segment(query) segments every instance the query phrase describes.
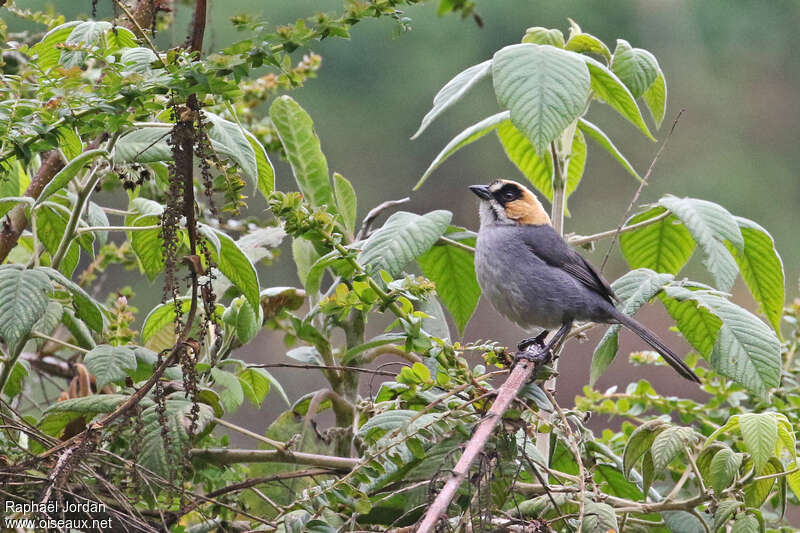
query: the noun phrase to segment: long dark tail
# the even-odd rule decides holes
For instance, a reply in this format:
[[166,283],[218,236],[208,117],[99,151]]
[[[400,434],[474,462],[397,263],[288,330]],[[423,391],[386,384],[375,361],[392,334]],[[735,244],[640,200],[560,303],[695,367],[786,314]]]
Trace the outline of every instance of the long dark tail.
[[700,383],[699,379],[691,369],[671,350],[662,341],[656,334],[634,319],[618,312],[615,317],[620,323],[634,332],[659,353],[670,366],[684,378],[693,382]]

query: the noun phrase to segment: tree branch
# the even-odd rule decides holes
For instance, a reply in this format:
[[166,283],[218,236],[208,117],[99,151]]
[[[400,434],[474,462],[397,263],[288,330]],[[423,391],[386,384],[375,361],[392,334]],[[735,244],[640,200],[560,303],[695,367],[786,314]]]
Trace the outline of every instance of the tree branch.
[[258,463],[271,462],[295,464],[320,467],[338,471],[350,471],[359,464],[360,459],[354,458],[331,456],[301,452],[273,450],[236,449],[217,448],[207,448],[203,449],[191,449],[189,453],[190,457],[205,460],[218,465],[223,465],[239,463]]

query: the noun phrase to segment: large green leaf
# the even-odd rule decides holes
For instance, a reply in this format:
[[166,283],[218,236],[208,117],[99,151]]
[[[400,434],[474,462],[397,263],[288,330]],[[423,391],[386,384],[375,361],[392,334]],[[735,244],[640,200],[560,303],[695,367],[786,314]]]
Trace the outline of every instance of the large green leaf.
[[[680,222],[674,214],[669,214],[666,218],[641,228],[621,234],[619,239],[621,251],[629,264],[632,268],[648,268],[657,272],[677,274],[688,261],[692,254],[696,245],[689,231]],[[657,206],[631,217],[624,226],[629,226],[646,221],[661,215],[667,210],[663,207]]]
[[735,248],[740,250],[744,248],[744,239],[735,218],[726,210],[719,205],[708,201],[690,198],[679,198],[668,194],[660,200],[659,204],[673,212],[683,223],[704,252],[705,257],[704,264],[712,275],[718,288],[724,291],[729,291],[732,287],[738,272],[736,261],[726,247],[724,241],[729,241]]
[[355,233],[355,225],[357,210],[357,197],[354,189],[349,180],[337,172],[334,172],[333,177],[334,194],[337,210],[345,228],[351,235]]
[[[145,409],[142,413],[142,430],[139,436],[140,444],[139,462],[147,468],[165,477],[169,477],[169,472],[180,465],[184,450],[189,438],[188,431],[191,424],[190,416],[193,406],[192,402],[184,399],[168,399],[165,403],[166,430],[162,429],[159,418],[157,405],[153,405]],[[198,407],[197,433],[203,431],[214,416],[213,410],[210,406],[200,403]],[[163,438],[162,431],[166,431],[167,443]]]
[[51,287],[48,277],[39,270],[32,270],[22,269],[15,266],[6,265],[0,267],[0,335],[7,345],[9,353],[16,354],[23,346],[33,326],[44,314],[48,304],[48,296],[51,291]]
[[762,413],[744,413],[739,416],[739,429],[743,439],[745,447],[752,457],[755,464],[756,471],[760,473],[771,457],[775,455],[776,446],[778,442],[778,423],[773,413],[767,412]]
[[42,39],[31,48],[31,52],[35,59],[35,62],[41,69],[46,70],[57,65],[61,54],[61,48],[57,47],[58,44],[63,43],[81,21],[69,21],[50,30],[44,35]]
[[667,286],[659,297],[669,314],[676,322],[679,330],[686,340],[704,357],[708,359],[714,346],[722,321],[706,306],[695,292],[680,286]]
[[714,456],[710,464],[710,475],[711,485],[717,493],[721,492],[731,486],[742,462],[742,455],[735,452],[729,448],[725,447],[718,451]]
[[[51,258],[56,254],[68,223],[68,211],[61,206],[54,204],[48,203],[41,206],[35,211],[37,236]],[[72,242],[57,269],[67,276],[71,276],[78,264],[80,257],[80,251],[77,242]]]
[[39,267],[36,269],[45,273],[50,279],[63,286],[72,295],[72,303],[78,317],[84,321],[91,329],[97,332],[102,332],[104,325],[104,318],[102,310],[102,305],[93,298],[87,293],[77,284],[59,272],[49,267]]
[[[465,327],[473,313],[480,297],[481,291],[477,281],[474,266],[474,255],[468,251],[445,243],[437,243],[426,252],[418,257],[418,262],[424,275],[433,281],[436,285],[437,293],[453,317],[456,324],[462,334]],[[449,227],[444,236],[454,239],[463,234],[463,228]],[[462,239],[458,238],[458,242],[471,246],[476,242],[474,236]]]
[[372,234],[365,244],[359,258],[360,263],[374,272],[385,270],[395,277],[400,275],[406,265],[429,250],[444,233],[447,229],[453,213],[443,210],[438,210],[421,215],[401,211],[393,214],[379,230]]
[[[140,266],[143,271],[151,281],[164,270],[163,240],[161,236],[161,230],[159,228],[136,231],[129,231],[131,246],[139,261]],[[144,215],[136,218],[129,225],[136,227],[156,226],[160,224],[160,216],[152,215]]]
[[621,115],[641,130],[650,140],[655,140],[644,121],[640,110],[632,94],[622,81],[610,70],[600,62],[588,56],[583,56],[591,76],[591,87],[597,97],[609,105]]
[[60,148],[66,160],[69,161],[79,156],[83,151],[83,143],[73,127],[67,126],[62,126],[56,129],[55,133],[58,138]]
[[152,70],[151,64],[158,60],[158,56],[150,48],[140,47],[133,47],[124,51],[121,55],[120,60],[120,64],[125,65],[125,71],[143,74],[149,74]]
[[322,152],[319,139],[314,131],[312,119],[304,109],[294,100],[288,96],[279,96],[270,107],[270,116],[275,126],[298,185],[301,191],[312,205],[319,206],[324,204],[331,205],[331,188],[328,173],[328,166],[326,158]]
[[743,308],[716,294],[704,293],[699,297],[722,322],[716,342],[708,360],[717,372],[733,379],[761,397],[766,399],[769,389],[779,386],[781,367],[781,359],[780,342],[773,331],[757,317]]
[[553,175],[552,154],[548,151],[540,157],[531,143],[520,130],[515,127],[510,120],[502,121],[497,127],[496,133],[506,154],[509,159],[538,191],[542,193],[548,200],[552,201],[553,193]]
[[597,126],[582,118],[578,122],[578,128],[587,136],[591,138],[596,142],[621,164],[620,165],[637,180],[641,181],[642,179],[630,163],[619,150],[605,133]]
[[[94,44],[101,38],[106,31],[112,28],[112,23],[105,21],[88,20],[77,25],[65,40],[65,44],[70,45],[82,45],[82,47]],[[84,61],[86,57],[86,52],[67,48],[61,52],[59,63],[67,68],[81,65]]]
[[527,29],[521,41],[521,42],[526,43],[541,44],[553,46],[559,48],[564,48],[565,42],[563,34],[559,29],[552,29],[541,27],[531,27]]
[[90,373],[95,376],[98,390],[107,384],[122,380],[136,370],[137,366],[136,358],[134,352],[130,348],[123,346],[113,346],[105,344],[96,347],[84,356],[84,361]]
[[561,133],[584,112],[591,84],[588,68],[580,55],[550,46],[526,43],[508,46],[495,53],[492,63],[493,82],[498,103],[510,111],[513,124],[530,140],[538,153],[543,154]]
[[[639,308],[660,292],[663,287],[674,278],[671,274],[658,273],[648,269],[637,269],[626,274],[613,283],[612,287],[622,303],[618,310],[629,316],[633,316]],[[611,325],[596,348],[592,360],[590,372],[590,384],[594,384],[611,363],[618,349],[618,339],[619,325]]]
[[643,49],[637,48],[632,48],[628,42],[618,38],[611,65],[611,69],[617,76],[630,90],[634,98],[639,98],[656,80],[661,72],[658,63],[653,54]]
[[417,138],[438,116],[460,99],[477,83],[488,75],[490,71],[492,62],[490,59],[484,62],[470,67],[458,74],[440,89],[434,98],[432,108],[424,117],[418,130],[411,138],[412,140]]
[[[207,132],[212,144],[212,148],[218,153],[226,156],[236,163],[255,188],[261,183],[260,172],[269,172],[263,166],[260,168],[255,148],[248,139],[246,130],[240,125],[225,119],[213,113],[203,111],[203,115],[211,125]],[[267,158],[261,148],[263,159]],[[265,176],[264,180],[269,181],[269,177]]]
[[112,160],[116,163],[149,163],[159,161],[168,161],[172,159],[172,152],[167,142],[171,131],[171,124],[166,124],[162,126],[142,127],[120,137],[114,146]]
[[207,237],[212,236],[209,240],[214,245],[211,249],[211,255],[218,268],[239,290],[246,298],[254,310],[259,307],[259,295],[260,289],[256,269],[252,262],[232,238],[223,232],[204,225],[201,230]]
[[667,88],[664,74],[659,70],[659,75],[650,87],[646,90],[642,96],[645,103],[648,108],[657,128],[660,127],[666,112]]
[[571,24],[570,33],[569,37],[565,45],[565,49],[583,54],[592,53],[603,57],[608,60],[611,59],[611,53],[607,46],[598,38],[591,34],[582,32],[579,26],[570,20]]
[[[744,488],[744,501],[747,506],[757,509],[764,503],[769,496],[777,478],[773,475],[784,471],[782,463],[777,459],[772,457],[765,465],[762,469],[755,471],[760,476],[772,476],[752,482]],[[746,463],[745,469],[748,469],[748,465],[752,465],[751,460]]]
[[587,501],[585,505],[584,523],[581,531],[588,533],[606,533],[610,531],[617,531],[619,528],[616,515],[614,508],[607,504],[591,501]]
[[625,445],[623,453],[623,472],[628,478],[632,469],[636,463],[650,448],[656,436],[668,426],[667,423],[659,419],[655,419],[644,423],[633,431]]
[[454,153],[463,147],[476,141],[492,131],[505,121],[509,120],[510,115],[510,111],[504,111],[491,116],[467,128],[454,137],[437,155],[426,170],[413,189],[417,190],[427,179],[433,171]]
[[741,273],[751,293],[775,331],[779,334],[785,296],[783,263],[775,247],[774,240],[768,232],[753,221],[740,217],[735,217],[744,238],[744,248],[740,250],[726,241],[726,246],[734,257],[739,267]]
[[243,131],[253,150],[256,159],[257,171],[257,183],[258,189],[265,198],[272,193],[275,187],[275,171],[266,151],[262,145],[253,134],[246,130]]
[[30,365],[27,361],[20,358],[15,362],[13,367],[9,373],[7,379],[0,392],[4,394],[9,398],[13,398],[23,390],[24,380],[30,373]]

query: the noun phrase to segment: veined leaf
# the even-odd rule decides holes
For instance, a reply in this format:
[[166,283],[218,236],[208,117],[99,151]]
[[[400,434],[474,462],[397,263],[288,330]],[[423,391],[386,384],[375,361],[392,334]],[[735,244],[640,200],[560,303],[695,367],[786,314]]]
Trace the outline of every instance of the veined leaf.
[[500,124],[504,121],[509,120],[510,115],[510,111],[504,111],[486,118],[479,122],[467,128],[453,138],[434,159],[415,186],[413,190],[417,190],[427,179],[433,171],[454,153],[463,147],[479,139],[494,130]]
[[152,70],[151,64],[158,60],[158,56],[150,48],[142,47],[132,47],[122,52],[120,59],[120,63],[126,66],[126,71],[142,74],[149,74]]
[[656,436],[669,425],[660,419],[655,419],[647,422],[636,428],[631,434],[625,446],[623,454],[623,472],[626,477],[629,477],[631,471],[637,462],[650,448]]
[[496,133],[506,154],[510,160],[539,192],[552,202],[553,195],[553,173],[552,156],[549,150],[540,157],[531,143],[523,133],[512,124],[510,120],[502,121],[497,127]]
[[735,218],[726,210],[717,204],[703,200],[688,198],[679,198],[669,195],[660,200],[659,204],[673,212],[683,223],[704,252],[705,256],[704,263],[713,277],[718,287],[724,291],[729,291],[733,285],[738,271],[737,264],[723,242],[727,240],[737,249],[742,250],[744,246],[744,239]]
[[575,33],[571,32],[564,49],[582,54],[593,53],[602,56],[607,60],[611,59],[611,53],[607,46],[598,38],[593,35],[579,31]]
[[657,435],[654,440],[651,448],[651,452],[653,457],[653,465],[656,471],[663,471],[672,461],[679,454],[683,451],[685,447],[691,444],[695,439],[694,431],[688,427],[669,427]]
[[[762,533],[762,529],[757,518],[751,514],[745,514],[738,517],[731,526],[730,533]],[[770,484],[775,481],[771,480]]]
[[[690,233],[674,214],[670,214],[664,219],[633,231],[622,233],[619,238],[620,248],[631,268],[648,268],[657,272],[677,274],[688,261],[692,254],[696,245]],[[633,216],[625,223],[626,227],[646,221],[661,215],[667,210],[663,207],[657,206]]]
[[94,149],[82,153],[70,161],[65,167],[61,169],[45,187],[36,200],[35,205],[39,205],[53,194],[64,189],[71,180],[89,163],[98,157],[109,155],[104,149]]
[[413,140],[420,136],[425,129],[441,114],[459,100],[477,83],[488,75],[491,69],[492,60],[488,60],[470,67],[458,74],[440,89],[434,98],[432,108],[424,117],[418,130],[411,138]]
[[623,168],[637,180],[642,181],[642,179],[633,167],[605,133],[599,127],[581,117],[578,122],[578,128],[586,135],[591,138],[596,142],[618,161]]
[[351,235],[355,233],[355,226],[357,206],[357,197],[354,189],[349,180],[337,172],[334,172],[333,177],[334,194],[337,210],[345,228]]
[[[638,269],[628,273],[614,282],[611,286],[622,302],[620,311],[629,316],[633,316],[639,308],[655,296],[668,283],[674,278],[671,274],[662,274],[646,269]],[[590,384],[594,384],[611,363],[618,350],[618,337],[619,325],[611,325],[594,351],[590,373]]]
[[[163,241],[159,227],[147,230],[133,231],[129,232],[130,238],[131,246],[139,261],[139,264],[142,270],[151,281],[164,270]],[[160,223],[160,216],[152,215],[145,215],[137,217],[129,224],[134,227],[158,226]]]
[[734,500],[720,501],[714,514],[714,519],[712,531],[716,532],[727,523],[730,518],[734,515],[738,508],[743,506],[742,502]]
[[[233,373],[217,368],[211,368],[211,375],[217,385],[216,389],[226,412],[230,413],[236,410],[244,402],[244,393],[242,385],[237,377]],[[220,391],[219,387],[223,388]]]
[[331,188],[328,173],[328,166],[326,158],[322,152],[319,139],[314,131],[312,119],[304,109],[294,100],[288,96],[281,96],[274,101],[270,108],[270,116],[276,128],[300,190],[312,205],[319,206],[326,204],[331,206]]
[[667,88],[664,75],[659,68],[659,75],[649,88],[643,93],[642,97],[656,125],[656,128],[660,128],[666,111]]
[[[93,45],[98,42],[104,33],[108,30],[112,28],[112,23],[105,21],[100,21],[88,20],[78,24],[65,40],[65,44],[72,45]],[[59,63],[67,68],[81,65],[84,61],[86,57],[87,53],[77,50],[63,50],[60,56]]]
[[107,384],[116,382],[122,380],[136,370],[137,366],[136,358],[134,352],[130,348],[123,346],[112,346],[105,344],[96,347],[84,356],[84,361],[90,373],[95,376],[97,389],[100,389]]
[[115,144],[112,154],[112,160],[116,163],[148,163],[160,161],[168,161],[172,159],[172,153],[167,141],[170,135],[172,125],[166,123],[159,127],[154,126],[142,127],[120,137]]
[[710,464],[710,473],[711,485],[717,493],[721,492],[731,486],[742,462],[742,455],[736,453],[729,448],[725,447],[718,451],[714,456]]
[[[417,259],[423,274],[436,284],[437,293],[453,317],[461,334],[476,308],[481,292],[476,277],[474,265],[474,255],[468,251],[445,243],[437,243]],[[446,237],[463,232],[463,228],[451,227],[445,233]],[[474,238],[457,240],[463,244],[474,246]]]
[[633,48],[626,40],[618,39],[611,65],[611,69],[630,90],[634,98],[639,98],[656,80],[661,72],[658,63],[653,54],[643,49]]
[[391,215],[380,229],[371,235],[365,243],[359,258],[360,263],[374,272],[385,270],[395,277],[400,275],[406,265],[429,250],[444,233],[447,229],[452,217],[451,211],[438,210],[421,215],[401,211]]
[[[768,478],[757,480],[747,485],[744,489],[744,498],[746,506],[758,509],[764,503],[771,493],[776,481],[776,477],[768,477]],[[784,471],[782,463],[777,459],[773,457],[759,470],[755,470],[758,476],[768,476],[779,473]]]
[[[139,459],[143,466],[163,476],[168,476],[170,470],[180,463],[180,458],[189,439],[188,430],[191,424],[191,414],[193,403],[187,400],[170,398],[165,402],[167,443],[164,442],[157,406],[153,405],[145,409],[142,413],[142,430],[139,436],[141,443]],[[213,409],[209,406],[200,402],[196,431],[202,432],[214,417]]]
[[713,348],[722,323],[721,319],[714,314],[693,291],[679,286],[667,286],[659,297],[669,314],[676,322],[679,330],[686,340],[704,357],[708,359]]
[[15,363],[9,374],[5,383],[0,392],[4,394],[9,398],[13,398],[23,390],[24,382],[25,378],[30,374],[30,364],[26,360],[19,358]]
[[58,138],[60,148],[66,160],[69,161],[79,156],[83,151],[83,143],[73,127],[66,126],[62,126],[56,129],[55,133]]
[[7,265],[0,267],[0,314],[0,335],[7,345],[9,354],[15,355],[21,350],[33,326],[45,312],[48,304],[48,296],[52,289],[48,277],[38,270],[22,269],[15,266]]
[[606,103],[643,132],[651,140],[655,140],[644,121],[640,110],[632,94],[622,81],[610,70],[604,65],[591,57],[585,56],[585,60],[591,76],[591,87],[598,98]]
[[259,308],[259,295],[260,289],[256,271],[252,262],[232,238],[225,233],[213,228],[209,228],[219,243],[219,248],[211,248],[212,257],[218,268],[239,290],[246,298],[254,310]]
[[61,54],[61,49],[55,45],[63,43],[81,21],[69,21],[54,28],[47,32],[41,40],[31,48],[36,63],[41,69],[46,70],[57,65]]
[[91,329],[97,332],[102,332],[105,323],[102,311],[102,305],[93,298],[78,285],[62,274],[60,272],[48,267],[39,267],[36,269],[45,273],[50,279],[63,286],[72,295],[72,303],[78,317],[84,321]]
[[617,531],[619,528],[616,515],[614,508],[607,504],[588,501],[585,504],[585,516],[582,530],[588,533],[605,533],[611,531]]
[[[203,116],[212,125],[208,130],[208,136],[212,143],[212,148],[218,153],[226,156],[238,165],[242,172],[250,181],[254,188],[258,187],[262,180],[260,173],[269,171],[262,165],[259,169],[258,158],[255,149],[247,135],[246,130],[238,124],[227,120],[213,113],[203,111]],[[261,147],[262,160],[267,158]],[[264,179],[267,184],[270,178],[265,175]],[[274,171],[272,180],[274,184]]]
[[583,114],[590,89],[591,81],[588,69],[580,55],[550,46],[526,43],[506,47],[495,53],[492,63],[493,82],[498,103],[511,112],[511,121],[532,143],[538,154],[544,154],[554,140],[575,120]]
[[563,34],[559,29],[550,29],[542,27],[531,27],[526,30],[521,42],[553,46],[559,48],[564,48],[565,42]]
[[766,412],[764,413],[744,413],[739,416],[739,427],[746,449],[751,455],[755,464],[756,471],[760,473],[771,457],[775,455],[776,446],[778,442],[778,423],[773,413]]
[[780,335],[780,322],[782,317],[785,298],[784,277],[784,272],[782,260],[775,247],[774,241],[769,233],[753,221],[740,217],[735,217],[743,236],[745,246],[740,250],[726,241],[726,246],[734,257],[739,267],[741,274],[754,298],[778,335]]

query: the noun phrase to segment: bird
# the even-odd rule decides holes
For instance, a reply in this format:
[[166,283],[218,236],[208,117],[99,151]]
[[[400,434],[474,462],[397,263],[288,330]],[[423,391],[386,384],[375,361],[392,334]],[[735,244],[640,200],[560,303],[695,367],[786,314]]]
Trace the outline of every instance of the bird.
[[[700,384],[699,378],[656,334],[633,318],[621,313],[614,304],[620,301],[609,284],[587,260],[569,246],[552,225],[550,218],[535,194],[518,182],[499,178],[488,185],[471,185],[470,189],[479,199],[480,226],[475,247],[475,268],[477,279],[483,293],[500,314],[524,329],[545,328],[537,337],[523,340],[518,347],[520,354],[535,344],[541,348],[537,353],[546,363],[571,329],[574,321],[587,321],[621,325],[632,331],[659,353],[664,360],[683,378]],[[542,341],[553,328],[560,328],[546,346]]]

